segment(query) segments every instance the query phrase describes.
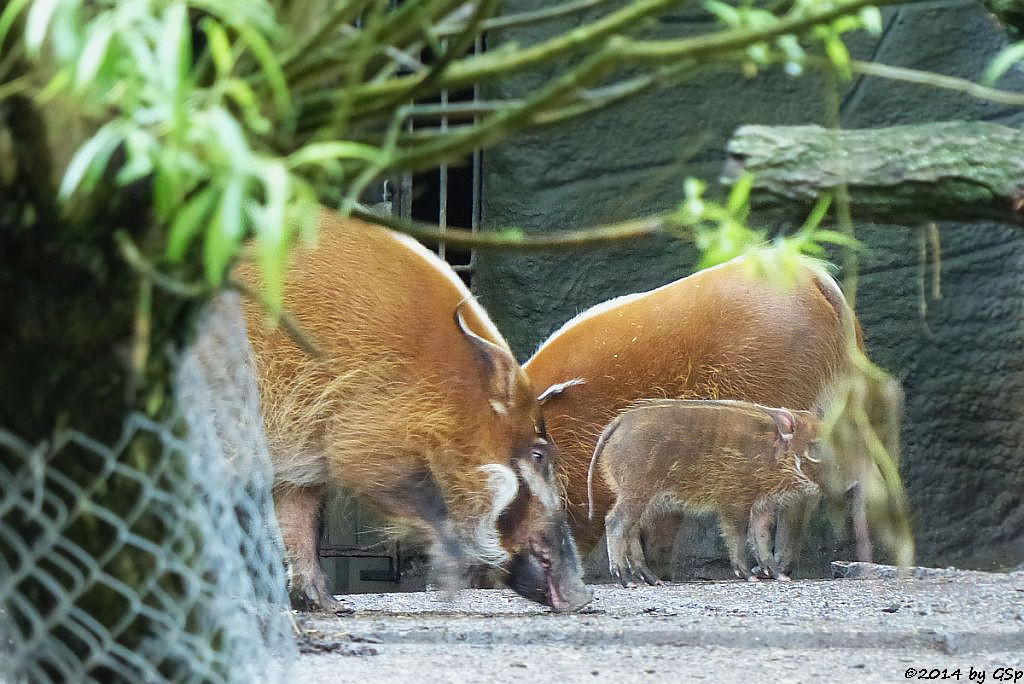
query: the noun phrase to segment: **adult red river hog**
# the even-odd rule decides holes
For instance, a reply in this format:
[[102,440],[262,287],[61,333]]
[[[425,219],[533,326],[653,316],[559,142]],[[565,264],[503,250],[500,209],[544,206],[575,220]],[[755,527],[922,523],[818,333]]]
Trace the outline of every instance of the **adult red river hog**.
[[[460,580],[468,565],[482,564],[499,568],[506,584],[522,595],[561,611],[578,609],[590,600],[553,471],[554,447],[546,432],[535,391],[495,326],[449,266],[414,240],[378,226],[322,213],[317,246],[297,249],[287,271],[283,305],[324,354],[320,360],[309,356],[283,329],[267,327],[263,311],[249,303],[246,313],[274,473],[274,502],[288,561],[292,602],[306,608],[337,608],[317,559],[317,517],[327,488],[338,485],[376,506],[386,519],[423,537],[429,544],[434,571],[442,581]],[[255,267],[242,266],[235,275],[255,287]]]
[[[557,470],[566,490],[567,506],[576,541],[584,552],[591,550],[603,533],[605,515],[614,498],[603,477],[594,478],[594,519],[587,518],[587,472],[598,436],[613,418],[637,400],[648,398],[699,399],[733,399],[822,413],[847,363],[848,338],[860,331],[837,283],[818,262],[802,258],[788,288],[776,287],[758,276],[743,256],[643,293],[626,295],[597,305],[571,319],[545,341],[523,366],[534,385],[542,389],[543,409],[548,431],[560,450]],[[795,504],[783,511],[775,537],[777,571],[789,575],[797,555],[805,508]]]

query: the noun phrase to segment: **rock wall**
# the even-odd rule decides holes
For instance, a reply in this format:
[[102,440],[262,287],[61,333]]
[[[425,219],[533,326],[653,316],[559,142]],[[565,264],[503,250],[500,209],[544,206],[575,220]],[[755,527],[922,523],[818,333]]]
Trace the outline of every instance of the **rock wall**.
[[[864,327],[871,357],[901,378],[907,396],[901,469],[912,500],[919,563],[992,569],[1010,567],[1024,561],[1024,277],[1024,233],[990,224],[942,224],[942,299],[927,302],[927,314],[922,318],[919,228],[862,224],[857,232],[868,248],[862,258],[857,310]],[[837,91],[814,73],[793,79],[775,71],[749,79],[728,70],[718,70],[666,91],[650,94],[577,122],[522,136],[484,155],[484,226],[520,225],[539,232],[580,227],[671,208],[682,196],[682,179],[691,175],[714,181],[722,168],[724,143],[739,124],[825,123],[828,101]],[[658,238],[607,248],[515,255],[479,254],[473,287],[523,360],[553,329],[582,309],[616,295],[655,287],[693,271],[695,252],[689,244]],[[1007,39],[986,13],[972,2],[939,2],[886,9],[882,36],[856,35],[847,40],[855,57],[975,79]],[[1010,124],[1023,120],[1018,109],[973,99],[963,94],[878,79],[858,78],[838,89],[842,124],[850,129],[949,119],[981,119]],[[685,521],[674,542],[673,574],[676,578],[721,576],[727,564],[712,518]],[[805,550],[804,573],[824,574],[829,560],[852,554],[819,515]],[[663,18],[645,29],[657,36],[680,36],[708,29],[698,12]],[[491,37],[491,46],[510,39],[528,45],[579,20],[564,20],[555,25],[520,28]],[[488,96],[519,96],[530,91],[544,74],[508,78]],[[508,0],[507,13],[544,6],[544,0]],[[1019,68],[1004,78],[1003,87],[1022,89],[1024,74]]]

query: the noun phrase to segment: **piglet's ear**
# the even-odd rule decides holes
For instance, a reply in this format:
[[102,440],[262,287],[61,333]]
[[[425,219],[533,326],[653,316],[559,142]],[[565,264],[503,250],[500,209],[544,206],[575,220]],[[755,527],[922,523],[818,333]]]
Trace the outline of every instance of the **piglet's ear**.
[[772,418],[779,433],[781,439],[785,442],[790,442],[793,438],[795,430],[795,418],[791,412],[783,408],[768,408],[766,410]]
[[496,413],[507,414],[510,408],[517,379],[518,365],[509,352],[502,347],[484,338],[470,330],[461,312],[467,301],[463,301],[455,308],[455,323],[470,345],[476,358],[488,381],[491,406]]

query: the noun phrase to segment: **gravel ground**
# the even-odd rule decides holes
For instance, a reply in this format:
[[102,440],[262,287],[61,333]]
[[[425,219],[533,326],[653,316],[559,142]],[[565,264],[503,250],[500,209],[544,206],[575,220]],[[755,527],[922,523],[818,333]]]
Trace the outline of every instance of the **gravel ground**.
[[932,572],[914,579],[805,580],[788,583],[706,582],[626,589],[611,585],[595,585],[595,600],[581,614],[555,615],[504,590],[464,590],[451,600],[435,592],[345,596],[355,613],[347,618],[299,614],[298,621],[309,637],[292,677],[297,682],[403,681],[428,682],[558,682],[698,680],[733,683],[766,676],[784,682],[812,682],[825,680],[904,681],[911,667],[917,680],[971,681],[971,673],[985,672],[985,681],[1024,681],[1024,573]]

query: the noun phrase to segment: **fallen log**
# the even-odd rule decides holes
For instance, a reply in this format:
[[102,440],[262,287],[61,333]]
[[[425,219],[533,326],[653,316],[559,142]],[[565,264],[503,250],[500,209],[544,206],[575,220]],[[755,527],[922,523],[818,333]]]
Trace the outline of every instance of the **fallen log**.
[[1024,131],[986,122],[954,121],[870,129],[846,130],[809,126],[742,126],[727,144],[728,157],[723,172],[722,182],[733,183],[744,170],[755,175],[751,201],[753,209],[807,210],[821,195],[845,183],[851,197],[851,210],[856,218],[896,224],[911,224],[926,221],[993,221],[1024,226]]

